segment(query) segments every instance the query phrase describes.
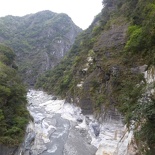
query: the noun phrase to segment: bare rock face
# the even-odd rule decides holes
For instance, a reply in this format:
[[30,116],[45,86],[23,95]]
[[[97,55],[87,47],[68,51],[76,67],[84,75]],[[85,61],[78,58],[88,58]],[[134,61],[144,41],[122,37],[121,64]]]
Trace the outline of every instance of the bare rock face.
[[93,113],[93,109],[92,102],[90,99],[91,98],[82,98],[80,101],[80,106],[82,109],[82,113],[86,115],[88,114],[92,114]]
[[125,43],[126,32],[128,27],[128,24],[124,24],[122,25],[116,25],[114,26],[109,30],[102,33],[100,39],[99,38],[98,42],[95,47],[94,50],[97,51],[100,49],[106,48],[117,47],[117,49],[120,45],[124,45]]
[[3,155],[18,155],[16,154],[15,154],[18,149],[18,147],[7,147],[3,145],[0,145],[0,154]]
[[[123,66],[121,66],[118,60],[116,57],[123,48],[124,46],[126,33],[128,25],[129,24],[124,24],[120,25],[116,25],[116,26],[101,34],[100,38],[98,40],[94,46],[92,50],[96,53],[95,62],[93,62],[96,66],[96,67],[91,74],[86,71],[85,75],[79,75],[79,79],[80,77],[82,82],[83,81],[82,87],[83,93],[82,97],[80,101],[80,105],[84,112],[86,108],[91,114],[93,110],[94,112],[94,106],[96,105],[93,105],[96,100],[93,100],[93,95],[91,95],[92,88],[95,79],[98,84],[98,96],[105,96],[106,100],[102,101],[103,102],[107,102],[108,106],[102,107],[101,108],[101,112],[102,116],[99,118],[103,118],[120,120],[121,116],[120,115],[117,111],[115,107],[115,105],[117,102],[114,95],[113,96],[113,91],[118,85],[116,79],[119,79],[121,77],[121,73],[123,70]],[[103,57],[105,58],[103,61]],[[89,102],[87,102],[88,100],[89,98]],[[89,69],[89,65],[88,68],[86,69]],[[89,111],[88,109],[89,106]]]
[[123,154],[124,155],[138,155],[138,149],[135,141],[134,136],[132,131],[128,132],[127,128],[124,132],[124,134],[117,146],[116,150],[115,150],[114,154],[119,155]]
[[[25,82],[29,85],[33,86],[38,76],[48,70],[52,68],[60,62],[60,61],[66,54],[70,49],[76,37],[82,30],[76,26],[68,15],[64,14],[60,14],[54,13],[50,11],[44,11],[32,14],[21,17],[8,16],[1,18],[0,25],[0,42],[5,43],[12,47],[15,52],[17,56],[17,61],[19,68],[19,70]],[[7,29],[7,31],[4,30]]]

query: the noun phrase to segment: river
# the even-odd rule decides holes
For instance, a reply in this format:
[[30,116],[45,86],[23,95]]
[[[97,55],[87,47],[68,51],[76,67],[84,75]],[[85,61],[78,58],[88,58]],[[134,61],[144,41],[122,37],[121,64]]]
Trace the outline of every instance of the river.
[[[121,138],[124,133],[123,132],[124,128],[122,123],[118,122],[107,122],[103,124],[99,124],[97,120],[91,115],[84,116],[81,112],[81,109],[73,104],[65,103],[65,100],[60,100],[53,96],[49,95],[42,91],[30,90],[27,95],[28,103],[28,109],[33,119],[29,124],[27,128],[27,134],[21,152],[20,150],[20,155],[93,155],[97,155],[101,153],[96,153],[98,148],[102,145],[107,150],[107,154],[115,151],[119,142]],[[97,151],[100,152],[100,150]]]

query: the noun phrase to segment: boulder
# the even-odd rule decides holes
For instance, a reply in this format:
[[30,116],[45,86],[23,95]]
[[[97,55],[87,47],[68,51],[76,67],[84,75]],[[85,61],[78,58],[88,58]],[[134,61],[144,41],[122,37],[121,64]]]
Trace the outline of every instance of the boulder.
[[57,100],[57,98],[58,97],[54,96],[53,95],[52,100]]
[[100,128],[99,124],[95,123],[93,124],[92,125],[92,126],[95,136],[99,136],[100,132]]

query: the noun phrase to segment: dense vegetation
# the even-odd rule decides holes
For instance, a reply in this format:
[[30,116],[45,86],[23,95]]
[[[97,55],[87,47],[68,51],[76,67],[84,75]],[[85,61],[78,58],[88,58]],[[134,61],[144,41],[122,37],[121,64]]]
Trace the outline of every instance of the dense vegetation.
[[154,92],[150,94],[150,90],[154,89],[154,83],[148,84],[144,76],[140,70],[141,67],[147,66],[143,71],[147,70],[151,72],[151,76],[154,76],[155,54],[155,0],[103,0],[104,8],[101,13],[102,14],[97,15],[91,26],[78,37],[69,53],[63,61],[51,71],[48,72],[38,80],[36,87],[41,87],[45,90],[67,98],[72,98],[73,102],[77,102],[83,98],[90,98],[93,103],[93,110],[100,112],[101,107],[105,107],[106,110],[113,106],[118,109],[122,113],[129,128],[134,126],[135,139],[139,149],[139,154],[154,155],[155,153],[155,97]]
[[23,140],[25,133],[25,129],[28,122],[29,113],[28,112],[26,108],[26,102],[27,104],[26,95],[26,91],[18,74],[17,73],[17,67],[14,61],[15,59],[15,55],[12,50],[8,47],[2,44],[0,44],[0,143],[8,146],[12,146],[19,145]]
[[73,43],[77,34],[82,30],[76,26],[68,15],[62,13],[58,14],[50,11],[43,11],[35,14],[26,15],[22,17],[8,16],[0,18],[0,42],[6,44],[13,49],[17,56],[16,61],[19,67],[19,71],[22,77],[27,84],[32,85],[34,84],[39,74],[40,74],[56,65],[68,51]]
[[[154,93],[149,94],[147,90],[154,89],[154,84],[147,84],[144,79],[142,84],[136,87],[135,86],[136,84],[142,82],[141,78],[137,81],[130,79],[129,81],[124,89],[120,90],[126,92],[126,98],[130,97],[130,99],[123,101],[121,106],[130,125],[133,119],[136,123],[136,128],[135,137],[137,138],[137,142],[140,148],[143,153],[151,155],[155,154],[155,102]],[[155,17],[155,0],[150,0],[144,1],[136,1],[134,5],[130,2],[130,10],[135,10],[128,16],[131,20],[132,18],[131,23],[128,29],[128,40],[125,46],[124,50],[128,59],[130,66],[132,60],[132,65],[136,63],[139,64],[148,64],[148,70],[154,70],[155,58]],[[151,76],[155,73],[152,71]],[[134,7],[136,3],[136,8]],[[139,130],[139,126],[141,127]]]

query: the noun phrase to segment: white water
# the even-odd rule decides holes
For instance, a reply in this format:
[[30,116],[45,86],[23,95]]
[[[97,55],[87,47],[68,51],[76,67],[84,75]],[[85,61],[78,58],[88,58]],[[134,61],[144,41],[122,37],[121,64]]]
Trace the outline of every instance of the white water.
[[[51,154],[58,155],[94,155],[96,152],[96,155],[104,154],[109,155],[113,155],[117,148],[120,141],[124,134],[125,129],[120,121],[103,122],[103,124],[99,124],[95,118],[92,115],[86,116],[83,115],[80,108],[75,106],[72,104],[67,103],[63,100],[52,100],[53,96],[49,95],[42,91],[30,90],[27,96],[29,104],[28,109],[30,113],[34,119],[34,123],[32,122],[28,125],[27,132],[29,136],[26,140],[27,141],[32,137],[34,138],[29,146],[25,146],[26,149],[24,155],[30,154],[35,155],[53,155]],[[100,131],[97,137],[94,132],[94,128]],[[127,145],[128,142],[125,142],[125,145]],[[124,150],[126,146],[122,148]]]

